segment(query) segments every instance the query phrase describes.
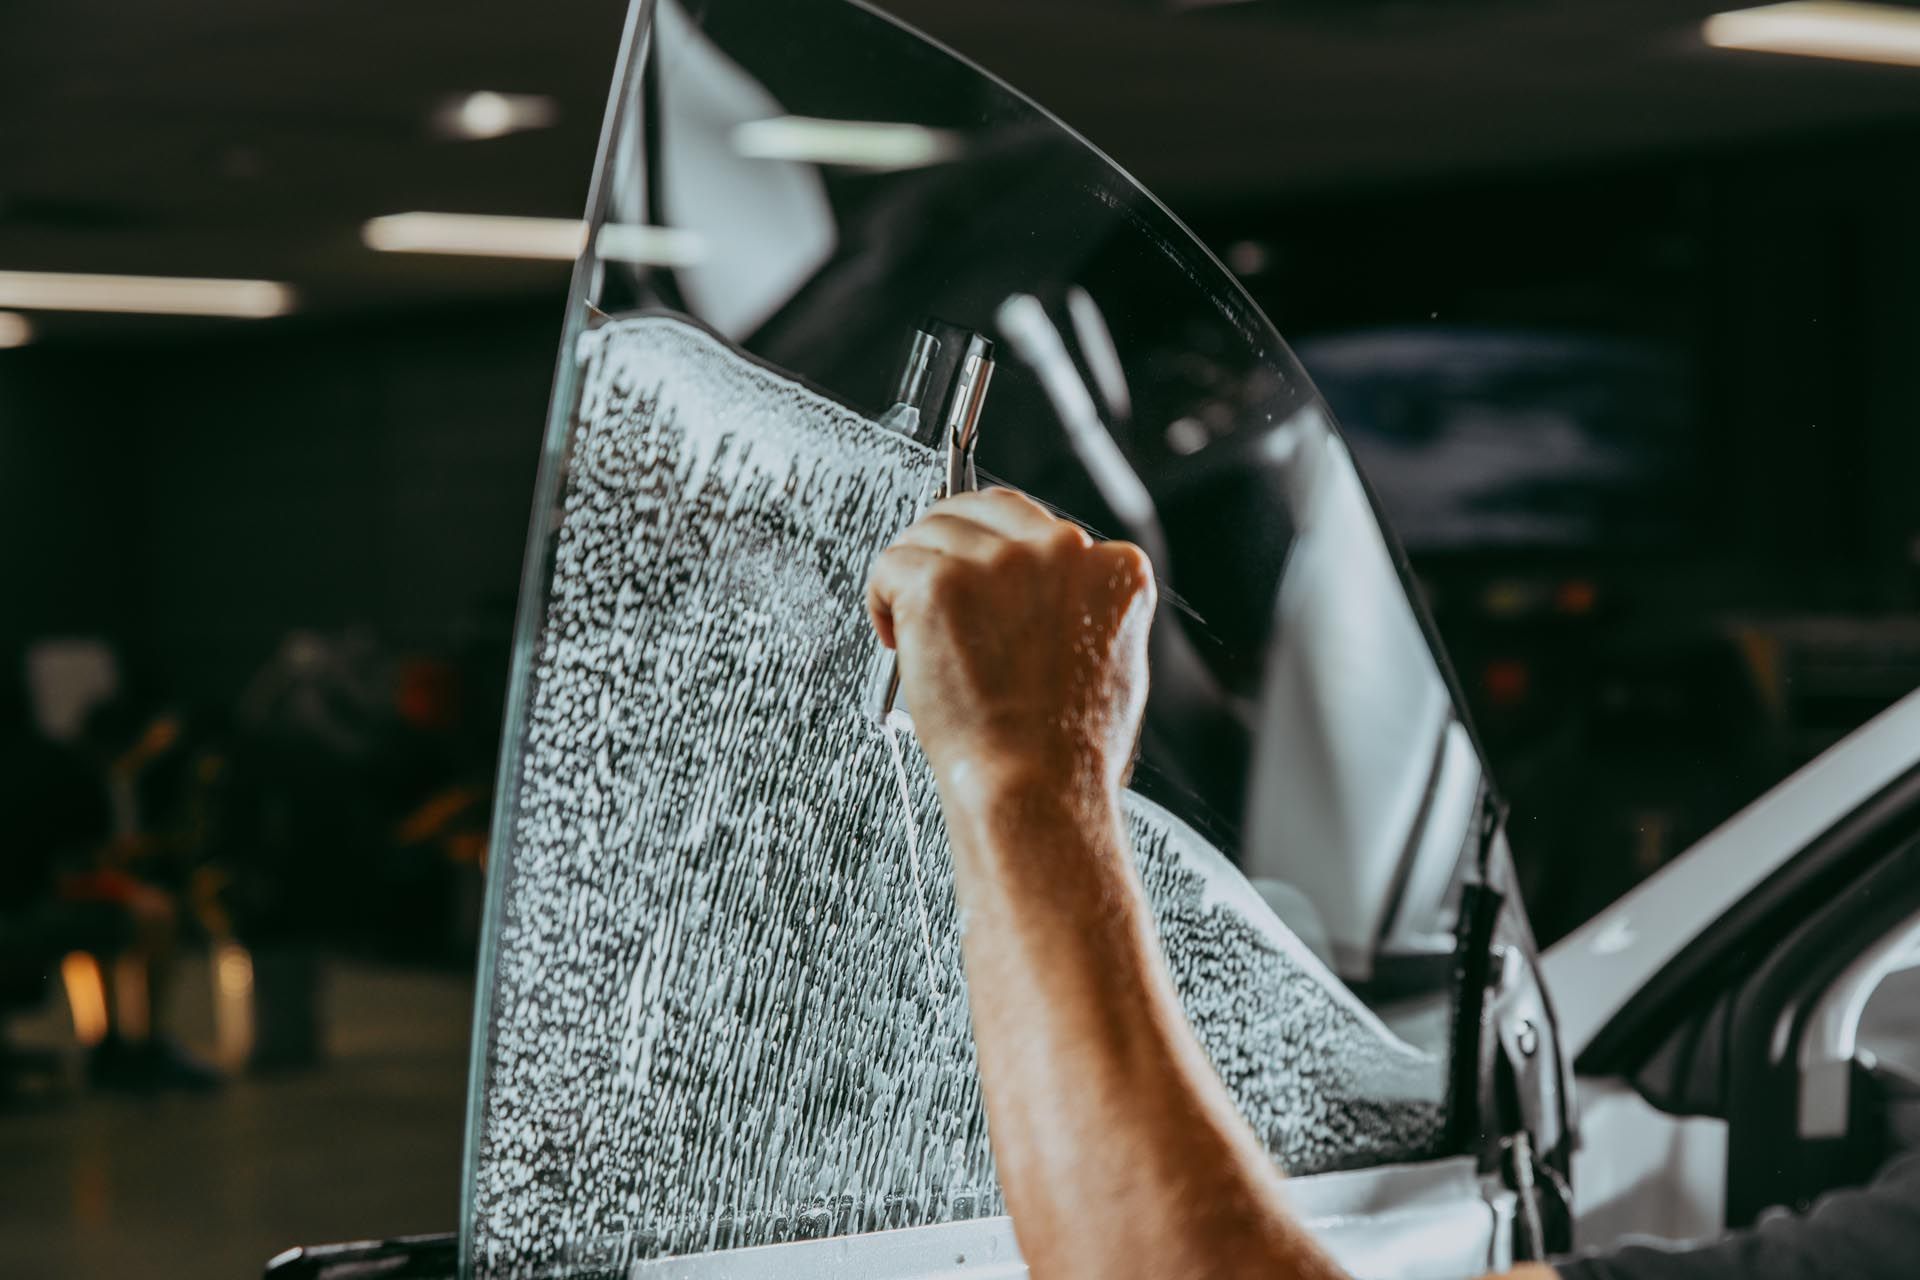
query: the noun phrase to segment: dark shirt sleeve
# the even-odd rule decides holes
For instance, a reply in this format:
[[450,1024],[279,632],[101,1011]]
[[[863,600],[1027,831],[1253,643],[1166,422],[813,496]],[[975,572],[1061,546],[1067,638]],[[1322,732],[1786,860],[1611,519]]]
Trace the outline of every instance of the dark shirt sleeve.
[[1753,1226],[1705,1246],[1671,1249],[1642,1245],[1555,1264],[1563,1280],[1911,1280],[1920,1274],[1920,1153],[1896,1160],[1868,1187],[1832,1193],[1818,1201],[1806,1215],[1774,1213]]

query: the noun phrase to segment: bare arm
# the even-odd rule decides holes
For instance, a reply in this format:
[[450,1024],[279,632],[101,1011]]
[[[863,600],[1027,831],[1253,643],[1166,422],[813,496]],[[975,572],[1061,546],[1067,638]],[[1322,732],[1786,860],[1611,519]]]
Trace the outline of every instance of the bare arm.
[[1342,1274],[1282,1209],[1273,1164],[1233,1108],[1185,1022],[1160,959],[1117,812],[1109,802],[1063,797],[1044,779],[998,785],[964,803],[953,843],[967,879],[969,990],[995,1149],[1022,1247],[1037,1277],[1334,1277]]
[[[869,608],[881,640],[899,651],[902,685],[920,743],[936,774],[956,861],[970,999],[994,1151],[1022,1250],[1035,1277],[1332,1279],[1344,1275],[1284,1208],[1274,1165],[1234,1108],[1179,1008],[1132,863],[1118,803],[1146,694],[1146,635],[1153,611],[1153,578],[1143,554],[1128,544],[1097,544],[1024,498],[1001,490],[942,502],[880,557],[869,585]],[[1553,1280],[1550,1269],[1526,1268],[1513,1280]]]
[[898,647],[904,696],[937,779],[951,834],[965,924],[964,955],[994,1152],[1023,1252],[1035,1277],[1335,1277],[1342,1274],[1283,1209],[1273,1164],[1233,1107],[1185,1021],[1161,959],[1120,816],[1119,795],[1145,695],[1145,639],[1154,599],[1150,570],[1136,547],[1096,543],[1019,496],[998,491],[943,502],[879,559],[868,598],[881,639]]

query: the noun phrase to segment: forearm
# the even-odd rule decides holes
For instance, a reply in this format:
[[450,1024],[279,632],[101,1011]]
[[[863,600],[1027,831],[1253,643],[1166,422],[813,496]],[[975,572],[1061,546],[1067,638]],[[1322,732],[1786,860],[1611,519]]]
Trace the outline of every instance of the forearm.
[[1036,1277],[1259,1277],[1264,1280],[1340,1275],[1279,1204],[1278,1173],[1231,1103],[1184,1019],[1161,959],[1116,804],[1101,786],[975,778],[943,783],[966,923],[964,945],[973,1018],[997,1163],[1023,1251]]
[[874,563],[866,601],[877,638],[898,652],[901,683],[922,749],[938,780],[955,858],[971,1012],[995,1159],[1025,1259],[1041,1279],[1337,1280],[1341,1273],[1283,1207],[1277,1170],[1233,1105],[1186,1022],[1161,958],[1118,808],[1119,783],[1137,740],[1147,692],[1146,644],[1156,604],[1152,564],[1137,546],[1097,542],[1024,496],[997,489],[948,497],[899,536]]

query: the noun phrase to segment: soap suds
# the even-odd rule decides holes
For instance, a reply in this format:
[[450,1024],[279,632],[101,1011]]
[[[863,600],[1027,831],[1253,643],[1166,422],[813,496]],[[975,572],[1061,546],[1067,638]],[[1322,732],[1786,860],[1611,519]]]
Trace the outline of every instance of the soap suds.
[[[861,707],[877,652],[862,601],[871,559],[922,507],[936,467],[929,451],[736,355],[697,328],[664,316],[611,322],[582,341],[581,401],[526,708],[515,805],[494,873],[504,876],[485,1051],[469,1248],[481,1277],[612,1274],[637,1259],[1004,1213],[990,1153],[966,1006],[950,854],[930,773],[910,736],[899,745],[919,858],[910,853],[894,762]],[[1135,850],[1184,1006],[1234,1098],[1283,1168],[1299,1173],[1380,1162],[1424,1150],[1439,1132],[1444,1065],[1396,1040],[1274,921],[1218,886],[1238,873],[1170,813],[1129,796]]]
[[904,755],[899,744],[899,734],[911,731],[911,722],[899,708],[893,708],[878,727],[886,740],[895,770],[902,805],[903,831],[916,891],[916,901],[926,962],[929,993],[937,998],[938,986],[933,959],[929,915],[919,849],[918,829]]

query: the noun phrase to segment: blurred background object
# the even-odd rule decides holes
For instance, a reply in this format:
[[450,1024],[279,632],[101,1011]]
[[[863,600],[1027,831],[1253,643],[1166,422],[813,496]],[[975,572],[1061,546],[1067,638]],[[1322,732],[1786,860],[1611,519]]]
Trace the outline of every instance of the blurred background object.
[[[255,6],[198,0],[153,11],[31,0],[0,10],[0,683],[0,1210],[10,1275],[246,1275],[287,1242],[451,1228],[456,1220],[471,968],[515,588],[568,275],[624,3]],[[1503,1],[904,1],[891,9],[1034,96],[1113,155],[1198,229],[1287,335],[1339,414],[1426,591],[1507,793],[1534,920],[1549,938],[1576,924],[1822,747],[1920,681],[1920,236],[1920,62],[1905,6],[1787,5],[1744,16],[1681,0],[1540,7]],[[1209,353],[1183,353],[1198,411],[1138,426],[1186,453],[1208,440]],[[746,139],[757,148],[845,145],[786,123]]]

